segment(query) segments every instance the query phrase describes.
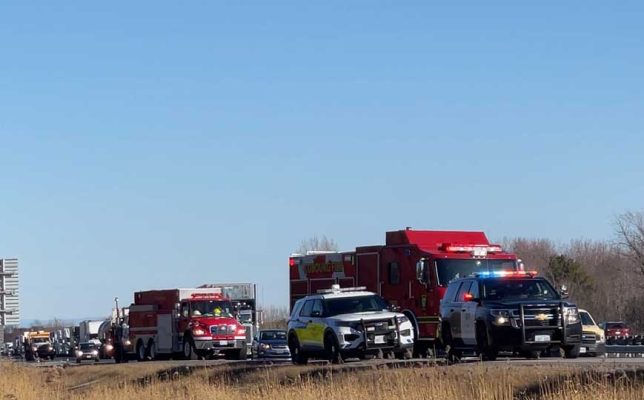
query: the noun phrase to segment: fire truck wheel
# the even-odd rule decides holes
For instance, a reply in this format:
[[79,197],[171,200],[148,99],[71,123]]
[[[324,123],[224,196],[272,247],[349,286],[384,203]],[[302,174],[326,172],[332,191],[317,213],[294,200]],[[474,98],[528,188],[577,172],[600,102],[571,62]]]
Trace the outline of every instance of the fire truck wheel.
[[137,361],[141,362],[146,361],[147,361],[146,352],[145,346],[144,346],[143,342],[139,340],[136,347]]
[[199,359],[199,358],[196,352],[193,341],[191,337],[187,337],[184,341],[183,348],[183,358],[189,360],[195,360]]
[[231,353],[233,359],[236,360],[246,360],[247,358],[247,349],[245,348],[241,348],[243,349],[236,350]]
[[153,340],[151,340],[148,342],[147,351],[147,357],[151,360],[155,360],[157,357],[156,348],[155,344]]
[[343,362],[343,361],[339,346],[334,334],[330,332],[325,333],[324,345],[327,359],[334,364],[339,364]]

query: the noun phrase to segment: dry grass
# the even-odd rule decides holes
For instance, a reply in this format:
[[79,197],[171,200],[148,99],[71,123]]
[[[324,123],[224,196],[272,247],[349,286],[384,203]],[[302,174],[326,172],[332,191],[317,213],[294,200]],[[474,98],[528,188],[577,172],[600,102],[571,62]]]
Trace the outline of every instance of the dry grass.
[[[516,399],[560,399],[567,400],[600,399],[638,400],[644,398],[644,372],[630,371],[610,372],[606,370],[541,366],[537,368],[528,366],[472,364],[449,367],[429,367],[409,369],[378,369],[341,373],[323,368],[296,369],[292,367],[256,370],[243,375],[237,375],[223,369],[205,369],[194,372],[191,376],[163,382],[153,382],[144,385],[136,383],[136,379],[161,368],[163,364],[151,363],[146,365],[92,366],[79,368],[55,369],[32,368],[14,364],[2,364],[0,368],[0,399],[70,399],[109,400],[124,399],[221,399],[242,398],[246,400],[286,399],[301,400],[342,399],[350,400],[403,398],[407,400]],[[71,390],[69,388],[98,375],[102,379],[83,390]]]

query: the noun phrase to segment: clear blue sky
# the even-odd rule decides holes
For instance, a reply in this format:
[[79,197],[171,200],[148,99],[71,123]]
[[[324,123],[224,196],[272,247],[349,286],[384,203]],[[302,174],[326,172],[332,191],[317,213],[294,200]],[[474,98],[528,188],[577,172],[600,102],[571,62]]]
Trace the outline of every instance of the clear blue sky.
[[0,4],[0,256],[20,258],[23,318],[79,317],[107,314],[115,294],[128,303],[135,289],[188,286],[215,281],[255,281],[261,285],[265,303],[287,304],[287,257],[303,238],[320,233],[336,239],[343,249],[384,242],[384,231],[401,228],[483,229],[495,240],[514,236],[606,239],[612,236],[611,220],[615,214],[644,207],[644,4],[640,2],[506,2],[352,1],[102,2],[40,2],[14,1]]

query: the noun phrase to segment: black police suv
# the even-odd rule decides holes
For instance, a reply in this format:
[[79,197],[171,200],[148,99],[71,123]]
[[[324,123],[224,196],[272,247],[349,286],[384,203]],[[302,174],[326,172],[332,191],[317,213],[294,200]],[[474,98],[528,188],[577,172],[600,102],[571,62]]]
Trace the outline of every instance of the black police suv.
[[475,351],[485,360],[494,360],[500,351],[509,351],[527,358],[537,358],[542,351],[556,346],[563,349],[566,358],[575,358],[579,355],[582,327],[577,306],[564,300],[566,296],[561,296],[546,279],[536,276],[536,272],[513,271],[480,272],[472,276],[454,280],[450,282],[440,307],[442,321],[441,328],[441,338],[450,358],[459,358],[464,351]]

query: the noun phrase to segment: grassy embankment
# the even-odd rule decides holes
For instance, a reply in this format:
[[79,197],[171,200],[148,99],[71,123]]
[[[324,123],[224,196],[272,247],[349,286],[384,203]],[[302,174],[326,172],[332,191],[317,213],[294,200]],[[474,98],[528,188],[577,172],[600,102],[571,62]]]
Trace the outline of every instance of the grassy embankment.
[[447,367],[429,367],[409,369],[368,370],[345,373],[317,368],[302,369],[293,367],[258,370],[241,375],[222,369],[205,369],[194,371],[191,375],[165,381],[141,380],[165,366],[161,363],[118,366],[114,365],[73,368],[34,368],[11,364],[0,365],[0,399],[70,399],[104,400],[131,399],[141,400],[154,399],[235,399],[254,400],[281,399],[306,400],[339,399],[355,400],[362,399],[450,400],[503,399],[561,399],[565,400],[606,399],[644,399],[644,371],[613,371],[597,369],[546,366],[534,367],[525,366],[472,364]]

